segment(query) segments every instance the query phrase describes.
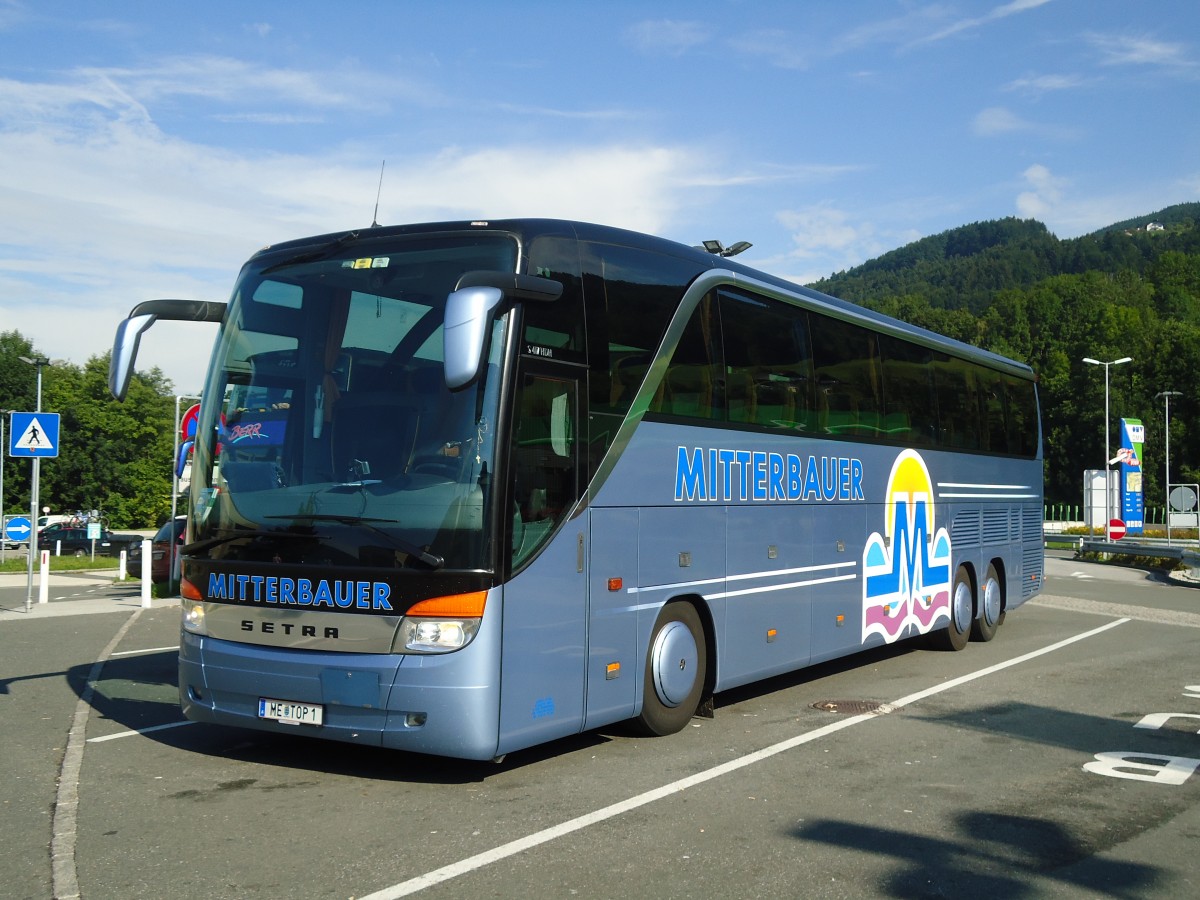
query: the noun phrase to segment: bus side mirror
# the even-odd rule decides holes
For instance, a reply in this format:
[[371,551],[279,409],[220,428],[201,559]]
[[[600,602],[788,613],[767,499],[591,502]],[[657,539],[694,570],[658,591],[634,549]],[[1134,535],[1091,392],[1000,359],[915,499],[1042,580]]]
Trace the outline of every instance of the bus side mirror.
[[481,368],[486,338],[494,311],[504,299],[504,292],[496,287],[476,286],[457,289],[448,295],[443,329],[445,382],[450,391],[460,389],[475,379]]
[[174,299],[156,299],[137,304],[126,319],[118,326],[111,358],[108,383],[111,394],[119,401],[125,398],[136,359],[141,336],[156,320],[200,321],[220,323],[223,319],[227,304],[221,302]]
[[119,324],[111,357],[108,383],[111,394],[119,401],[123,401],[127,392],[135,361],[142,333],[154,323],[156,316],[149,314],[128,317]]
[[467,272],[460,278],[455,290],[448,295],[443,330],[445,382],[450,391],[460,389],[475,379],[481,370],[493,313],[505,299],[552,303],[562,295],[562,283],[543,277],[504,272],[479,270]]

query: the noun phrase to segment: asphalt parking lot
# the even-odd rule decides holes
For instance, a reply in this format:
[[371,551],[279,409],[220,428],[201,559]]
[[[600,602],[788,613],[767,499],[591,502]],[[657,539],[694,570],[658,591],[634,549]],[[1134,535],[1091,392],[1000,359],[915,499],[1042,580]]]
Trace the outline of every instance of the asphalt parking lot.
[[174,693],[178,611],[168,600],[144,610],[127,586],[71,584],[41,612],[0,612],[0,707],[8,740],[2,875],[10,896],[110,896],[239,897],[488,896],[833,897],[1036,896],[1193,897],[1200,879],[1194,848],[1200,824],[1200,676],[1195,667],[1200,591],[1125,570],[1051,559],[1045,596],[1010,615],[997,640],[948,655],[900,645],[719,695],[716,719],[696,719],[678,736],[644,740],[611,728],[511,755],[500,764],[463,763],[312,740],[182,723]]

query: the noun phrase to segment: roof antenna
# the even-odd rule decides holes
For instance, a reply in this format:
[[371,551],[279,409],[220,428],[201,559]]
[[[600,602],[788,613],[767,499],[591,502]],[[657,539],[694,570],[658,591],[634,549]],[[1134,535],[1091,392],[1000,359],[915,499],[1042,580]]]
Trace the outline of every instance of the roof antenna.
[[384,170],[386,163],[386,158],[381,163],[381,170],[374,213],[371,227],[379,227],[379,223],[377,222],[379,201],[381,193]]

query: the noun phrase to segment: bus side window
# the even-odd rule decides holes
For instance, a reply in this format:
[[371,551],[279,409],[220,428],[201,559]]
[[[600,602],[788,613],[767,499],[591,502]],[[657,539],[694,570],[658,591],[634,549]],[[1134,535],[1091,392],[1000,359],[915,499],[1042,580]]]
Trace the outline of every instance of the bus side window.
[[934,391],[933,351],[882,334],[879,339],[882,353],[884,381],[884,412],[881,436],[889,440],[907,444],[932,445],[938,438],[937,398]]
[[807,331],[807,314],[802,310],[775,301],[721,292],[721,316],[724,341],[728,418],[731,423],[756,425],[788,432],[807,431],[810,427],[812,373]]
[[861,327],[829,317],[813,315],[811,319],[813,331],[812,343],[815,367],[820,428],[828,433],[878,437],[880,429],[879,362],[877,342],[874,335]]
[[514,532],[513,537],[513,558],[517,564],[526,558],[549,537],[558,521],[569,512],[578,496],[577,459],[577,381],[526,373],[521,387],[514,430],[513,465]]
[[716,298],[712,293],[702,298],[685,328],[669,364],[664,381],[665,389],[661,411],[674,415],[695,419],[724,419],[724,384],[719,347],[720,334]]

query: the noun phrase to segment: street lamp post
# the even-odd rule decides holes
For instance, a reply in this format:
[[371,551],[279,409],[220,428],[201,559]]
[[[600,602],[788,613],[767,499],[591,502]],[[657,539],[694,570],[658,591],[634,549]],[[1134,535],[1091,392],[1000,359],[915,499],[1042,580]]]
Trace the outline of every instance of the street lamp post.
[[1081,360],[1088,364],[1103,366],[1105,373],[1105,461],[1104,466],[1105,484],[1104,488],[1105,494],[1105,543],[1110,542],[1110,486],[1109,482],[1110,436],[1109,428],[1110,414],[1109,367],[1132,362],[1132,357],[1124,357],[1111,361],[1101,361],[1090,357],[1086,357]]
[[1163,391],[1155,395],[1155,399],[1163,398],[1165,405],[1165,427],[1164,431],[1165,449],[1165,478],[1164,482],[1166,531],[1168,546],[1171,546],[1170,514],[1170,465],[1169,410],[1170,398],[1182,396],[1180,391]]
[[[33,559],[37,549],[37,524],[39,517],[40,457],[35,456],[32,461],[31,486],[31,514],[30,519],[32,528],[28,553],[26,613],[30,611],[32,606],[33,576]],[[37,400],[35,412],[41,413],[42,395],[42,371],[44,367],[51,365],[51,361],[44,356],[31,357],[19,356],[20,360],[34,366],[37,372],[37,383],[36,392]]]

